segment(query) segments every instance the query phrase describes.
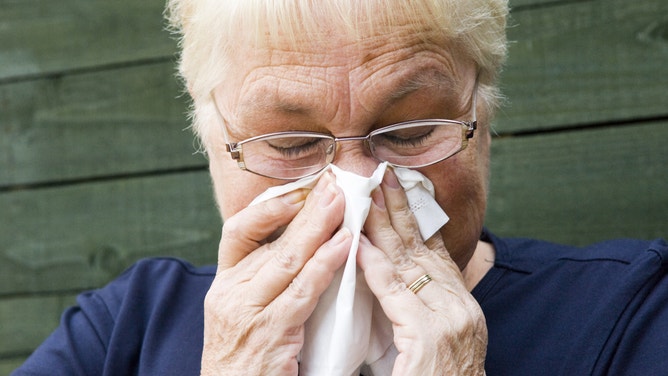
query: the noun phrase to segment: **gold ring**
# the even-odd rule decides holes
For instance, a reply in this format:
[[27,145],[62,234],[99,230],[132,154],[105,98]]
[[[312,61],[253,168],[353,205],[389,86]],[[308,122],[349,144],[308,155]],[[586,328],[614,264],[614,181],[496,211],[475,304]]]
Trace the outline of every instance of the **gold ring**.
[[432,278],[427,274],[425,274],[419,278],[409,285],[408,288],[410,290],[414,293],[417,294],[418,291],[431,281],[432,281]]

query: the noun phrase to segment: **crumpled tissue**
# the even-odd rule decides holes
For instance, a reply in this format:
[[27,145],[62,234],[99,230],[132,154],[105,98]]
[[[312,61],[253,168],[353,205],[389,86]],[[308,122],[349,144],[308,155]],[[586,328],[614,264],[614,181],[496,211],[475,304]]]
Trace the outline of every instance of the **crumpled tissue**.
[[[361,367],[375,375],[390,375],[397,353],[393,343],[393,335],[391,323],[368,287],[362,273],[356,265],[356,257],[361,231],[371,206],[370,194],[381,183],[388,163],[381,163],[371,176],[367,178],[341,169],[331,164],[321,173],[287,184],[270,188],[255,198],[251,205],[270,199],[300,188],[312,188],[324,171],[331,170],[336,177],[336,184],[343,189],[345,200],[345,208],[343,225],[351,231],[353,239],[349,255],[345,264],[337,273],[329,288],[323,293],[312,315],[305,324],[305,340],[300,359],[300,375],[313,376],[340,376],[359,375]],[[415,216],[423,239],[428,239],[450,219],[435,200],[433,184],[419,172],[403,168],[394,168],[395,173],[406,194],[410,208]]]

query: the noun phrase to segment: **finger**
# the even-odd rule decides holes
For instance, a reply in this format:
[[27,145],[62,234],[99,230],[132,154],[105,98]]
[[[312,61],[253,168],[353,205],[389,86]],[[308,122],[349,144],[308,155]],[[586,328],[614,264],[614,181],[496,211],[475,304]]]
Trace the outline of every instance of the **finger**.
[[267,245],[267,258],[258,270],[251,282],[255,293],[254,299],[257,304],[266,305],[274,299],[286,289],[321,245],[331,238],[333,233],[340,225],[343,219],[344,201],[343,193],[335,183],[333,176],[329,173],[325,173],[307,199],[304,207],[287,227],[284,233],[275,241]]
[[383,192],[374,192],[372,196],[374,204],[367,220],[368,228],[366,232],[372,243],[386,252],[400,270],[408,273],[404,275],[409,284],[417,272],[412,270],[420,266],[433,274],[432,276],[443,280],[447,278],[445,273],[454,275],[457,279],[461,279],[461,274],[456,264],[449,256],[439,231],[425,242],[422,240],[417,222],[411,211],[404,191],[391,169],[385,176],[381,187]]
[[365,273],[365,277],[369,283],[370,289],[372,283],[376,286],[378,294],[386,296],[396,295],[405,297],[415,293],[408,288],[415,281],[429,272],[422,267],[415,263],[409,261],[409,265],[403,268],[397,266],[384,251],[372,244],[368,238],[361,236],[358,254],[358,264]]
[[[425,242],[425,245],[429,251],[414,256],[415,262],[424,267],[433,274],[432,277],[436,278],[442,283],[448,283],[452,285],[451,287],[460,286],[466,290],[463,277],[461,270],[448,251],[445,247],[441,234],[439,231]],[[429,265],[444,265],[435,269],[430,268]]]
[[[437,233],[425,243],[422,239],[415,219],[409,208],[405,193],[394,174],[389,171],[385,175],[380,191],[373,192],[372,197],[373,202],[365,226],[365,231],[371,244],[385,254],[390,263],[387,268],[393,267],[394,276],[382,283],[396,285],[392,291],[400,290],[416,295],[406,287],[427,273],[433,279],[417,293],[421,301],[432,309],[439,309],[446,301],[441,296],[445,294],[466,293],[459,269],[449,256],[443,244],[441,236]],[[404,297],[397,300],[397,308],[400,309]],[[396,282],[396,278],[401,278],[401,283]],[[372,274],[384,275],[380,272]],[[382,265],[378,259],[378,265]]]
[[406,310],[413,311],[423,304],[416,295],[409,291],[405,281],[385,252],[374,246],[365,236],[361,236],[357,256],[357,263],[364,273],[367,284],[380,303],[385,313],[392,322],[397,323],[400,317],[395,307],[399,307],[398,310]]
[[299,189],[286,194],[246,208],[226,220],[223,227],[218,254],[218,269],[223,270],[235,265],[242,259],[259,247],[264,241],[268,237],[280,228],[290,222],[304,205],[308,191],[304,189]]
[[336,273],[343,265],[347,258],[352,241],[352,235],[347,228],[342,228],[328,241],[319,248],[300,272],[291,282],[288,286],[274,301],[270,306],[272,310],[286,319],[291,325],[302,325],[310,316],[323,292],[329,287]]
[[392,262],[398,270],[403,270],[410,269],[415,267],[415,263],[406,252],[403,240],[394,228],[386,204],[387,202],[381,189],[376,189],[372,194],[372,203],[364,227],[366,236],[374,245],[382,250]]
[[[366,278],[369,284],[373,283],[369,278],[375,278],[380,285],[374,293],[400,296],[398,292],[417,295],[423,303],[432,309],[438,309],[449,303],[441,297],[445,294],[451,294],[466,293],[459,270],[454,262],[448,259],[443,259],[435,252],[430,251],[424,244],[418,246],[425,250],[420,252],[412,252],[406,249],[401,242],[396,240],[400,237],[396,233],[394,241],[389,240],[392,235],[378,235],[379,231],[369,233],[375,236],[374,241],[362,236],[359,251],[363,257],[366,254],[382,253],[384,258],[378,256],[372,261],[361,259],[358,255],[358,262],[362,263],[372,269],[383,267],[384,269],[372,271]],[[429,275],[432,280],[415,293],[407,288],[414,282],[425,275]],[[384,290],[379,288],[388,284]],[[437,244],[438,240],[429,240]],[[400,303],[397,308],[401,308]]]
[[[388,209],[384,204],[384,193],[380,190],[372,194],[374,204],[370,210],[370,213],[366,224],[369,228],[366,233],[369,239],[365,239],[366,248],[370,248],[372,252],[382,252],[385,256],[385,260],[381,259],[377,260],[378,266],[382,265],[383,261],[388,264],[385,268],[395,275],[391,278],[402,279],[396,288],[404,289],[414,281],[423,275],[428,273],[423,265],[416,263],[410,253],[427,253],[425,252],[409,252],[410,247],[419,247],[425,250],[426,246],[420,242],[409,247],[405,245],[402,238],[394,228],[389,216]],[[384,283],[397,283],[397,281],[388,280]],[[435,265],[430,265],[432,271]],[[384,271],[380,271],[372,274],[382,273]]]
[[410,209],[404,189],[401,186],[393,170],[389,169],[384,176],[381,188],[386,205],[387,213],[394,229],[402,240],[403,243],[407,248],[415,250],[424,249],[423,247],[418,247],[425,243],[421,236],[417,222],[413,213]]
[[358,264],[363,271],[368,285],[381,304],[385,313],[393,323],[401,325],[415,324],[416,320],[433,311],[448,312],[456,316],[461,314],[465,315],[464,306],[460,294],[466,298],[468,291],[456,291],[444,286],[434,278],[415,293],[408,288],[410,284],[425,274],[431,274],[419,265],[409,271],[399,272],[384,252],[375,246],[366,238],[361,236],[357,257]]

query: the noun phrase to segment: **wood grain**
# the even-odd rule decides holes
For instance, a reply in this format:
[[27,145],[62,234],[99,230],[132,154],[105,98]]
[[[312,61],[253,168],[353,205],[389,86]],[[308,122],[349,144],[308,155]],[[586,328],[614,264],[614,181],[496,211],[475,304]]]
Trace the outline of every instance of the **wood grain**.
[[173,75],[173,63],[161,63],[82,74],[68,75],[58,79],[29,81],[0,85],[0,123],[3,129],[0,144],[0,186],[7,186],[120,174],[198,166],[205,166],[207,161],[199,155],[194,155],[197,146],[186,120],[187,103],[184,97],[178,97],[180,89]]
[[101,286],[114,277],[135,260],[142,257],[169,255],[183,257],[197,264],[215,263],[221,224],[212,195],[208,172],[199,172],[81,184],[64,187],[14,192],[0,195],[0,207],[5,209],[0,221],[0,296],[78,290]]
[[613,123],[668,116],[668,17],[668,2],[661,0],[644,0],[631,2],[622,0],[564,2],[558,6],[531,8],[513,13],[508,38],[512,41],[508,65],[502,76],[502,88],[510,103],[499,113],[496,130],[500,133],[505,133],[588,124]]
[[[9,339],[0,342],[0,354],[11,354],[10,358],[14,357],[27,356],[37,346],[58,326],[61,314],[65,308],[75,304],[75,295],[65,293],[54,295],[45,295],[26,297],[13,297],[0,300],[0,338]],[[10,372],[2,373],[2,366],[0,362],[0,374],[6,375]]]
[[664,144],[668,136],[668,121],[661,122],[532,136],[503,138],[493,141],[491,191],[486,225],[499,235],[531,237],[578,245],[611,238],[626,237],[645,238],[668,237],[668,194],[665,188],[668,184],[668,153]]
[[100,0],[0,0],[0,82],[58,74],[70,71],[85,70],[114,65],[126,65],[131,62],[169,59],[174,53],[176,44],[165,30],[162,14],[165,4],[165,0],[116,0],[112,1]]

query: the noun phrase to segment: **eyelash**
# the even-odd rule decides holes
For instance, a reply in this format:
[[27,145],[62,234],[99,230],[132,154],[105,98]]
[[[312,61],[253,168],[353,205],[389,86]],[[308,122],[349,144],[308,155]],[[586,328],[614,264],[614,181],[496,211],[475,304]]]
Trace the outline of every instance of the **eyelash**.
[[384,137],[390,142],[399,146],[407,146],[412,147],[421,145],[425,140],[432,136],[433,130],[428,131],[430,132],[415,137],[405,138],[398,137],[387,134],[381,135]]
[[308,143],[296,146],[284,147],[268,144],[271,148],[277,151],[284,156],[288,157],[292,157],[302,153],[304,153],[312,149],[316,149],[318,145],[321,141],[319,140],[314,140]]

